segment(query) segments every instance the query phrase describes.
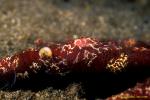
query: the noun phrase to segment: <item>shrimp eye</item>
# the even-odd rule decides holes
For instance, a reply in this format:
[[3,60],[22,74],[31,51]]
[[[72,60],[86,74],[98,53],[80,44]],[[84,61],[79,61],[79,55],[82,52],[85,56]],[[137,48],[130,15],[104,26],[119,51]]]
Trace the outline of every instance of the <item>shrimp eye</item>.
[[39,50],[39,55],[41,58],[46,57],[52,57],[52,50],[48,47],[44,47]]

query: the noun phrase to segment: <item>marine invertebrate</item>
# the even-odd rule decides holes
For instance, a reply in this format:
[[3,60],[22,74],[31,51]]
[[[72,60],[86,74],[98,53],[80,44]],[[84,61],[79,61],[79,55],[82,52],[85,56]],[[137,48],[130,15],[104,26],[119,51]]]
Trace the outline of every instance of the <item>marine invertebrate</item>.
[[127,65],[128,56],[123,53],[121,54],[120,55],[117,59],[114,60],[113,57],[107,64],[106,69],[107,69],[113,72],[120,71],[122,71],[124,67],[125,68]]
[[[97,39],[89,38],[78,38],[80,39],[71,40],[65,43],[42,43],[43,47],[41,48],[38,47],[33,49],[28,49],[19,53],[15,54],[14,55],[10,57],[2,58],[0,61],[0,73],[1,79],[4,82],[10,83],[12,85],[17,80],[23,80],[32,76],[35,76],[40,73],[48,73],[51,75],[58,75],[62,76],[66,74],[67,73],[77,73],[75,74],[84,73],[92,74],[95,73],[97,74],[102,73],[107,73],[116,74],[124,72],[129,72],[129,73],[144,69],[145,70],[150,71],[150,44],[138,41],[131,39],[119,41],[98,41]],[[4,86],[8,86],[8,83],[7,85]]]

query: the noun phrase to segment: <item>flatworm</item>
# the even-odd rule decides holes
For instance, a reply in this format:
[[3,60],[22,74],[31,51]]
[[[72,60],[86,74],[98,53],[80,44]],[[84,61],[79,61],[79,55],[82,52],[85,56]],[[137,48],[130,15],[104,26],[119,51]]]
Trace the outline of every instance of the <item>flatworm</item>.
[[90,38],[78,38],[80,39],[71,40],[67,42],[63,43],[43,43],[42,45],[43,47],[40,46],[36,48],[24,50],[24,51],[14,54],[13,56],[7,57],[0,59],[0,78],[1,76],[0,82],[6,84],[2,87],[7,87],[6,82],[12,85],[15,84],[16,79],[17,80],[23,80],[29,78],[34,75],[36,76],[39,73],[47,73],[51,75],[58,75],[62,76],[68,73],[77,73],[75,74],[84,73],[88,73],[89,75],[95,73],[95,74],[104,73],[110,73],[113,75],[118,75],[118,74],[126,72],[133,73],[137,71],[145,69],[150,72],[150,44],[139,41],[133,40],[135,39],[130,39],[115,41],[99,41],[98,39]]

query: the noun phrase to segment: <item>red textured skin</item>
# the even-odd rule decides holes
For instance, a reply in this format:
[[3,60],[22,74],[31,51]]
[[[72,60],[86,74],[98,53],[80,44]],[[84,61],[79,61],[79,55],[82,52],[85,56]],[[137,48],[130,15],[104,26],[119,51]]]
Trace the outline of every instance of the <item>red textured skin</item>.
[[[135,65],[150,65],[150,49],[149,45],[145,44],[146,48],[143,43],[141,46],[141,44],[135,43],[133,45],[129,45],[129,47],[125,47],[129,44],[128,43],[124,41],[128,41],[129,40],[119,41],[113,41],[101,42],[95,39],[87,38],[81,38],[79,39],[73,40],[66,43],[53,45],[45,45],[50,47],[52,51],[54,57],[50,58],[43,59],[39,57],[39,50],[37,49],[29,49],[14,55],[15,56],[10,57],[10,60],[3,62],[5,61],[1,61],[7,59],[5,58],[1,59],[0,62],[0,68],[1,73],[0,74],[4,74],[10,71],[10,70],[14,70],[16,73],[21,72],[29,71],[32,70],[28,67],[32,65],[33,61],[41,66],[42,66],[42,64],[41,60],[43,60],[43,62],[47,60],[49,61],[48,63],[47,69],[51,68],[50,65],[52,64],[56,64],[59,68],[59,70],[55,72],[60,72],[67,69],[67,70],[71,70],[82,71],[89,69],[95,72],[100,72],[107,68],[106,67],[107,64],[110,59],[118,57],[121,53],[124,53],[128,55],[128,64]],[[78,66],[72,66],[75,64],[79,64],[77,63],[81,63],[85,64],[82,67],[78,68]],[[18,59],[17,64],[12,62],[17,59]],[[3,73],[3,71],[5,71],[1,68],[4,67],[7,71]],[[8,64],[10,63],[11,65]]]
[[[68,43],[68,44],[60,46],[56,51],[55,55],[58,56],[60,56],[60,58],[65,59],[66,59],[69,65],[72,65],[78,63],[82,63],[86,62],[82,69],[80,70],[77,69],[81,69],[77,67],[79,66],[77,66],[72,70],[76,69],[77,71],[83,71],[88,69],[89,68],[93,70],[94,71],[100,71],[106,68],[104,67],[111,58],[119,55],[120,50],[118,50],[114,47],[112,45],[108,46],[107,45],[105,46],[101,43],[96,41],[96,43],[95,44],[90,41],[86,43],[84,44],[86,45],[81,46],[81,50],[80,48],[80,44],[79,47],[77,44],[75,47],[74,42],[75,41],[72,41]],[[88,45],[91,44],[92,46]],[[61,49],[64,48],[64,50]],[[72,47],[69,47],[70,46]],[[71,49],[72,48],[74,49]],[[99,66],[100,65],[102,66]]]
[[[42,71],[45,72],[45,71],[52,74],[58,74],[67,72],[84,73],[84,72],[89,73],[99,73],[107,71],[114,74],[119,73],[125,71],[132,71],[137,70],[146,69],[146,67],[150,67],[150,44],[133,40],[132,39],[119,41],[104,41],[106,42],[99,41],[95,39],[89,38],[81,38],[73,40],[60,44],[42,44],[45,46],[49,47],[52,51],[52,57],[41,58],[39,55],[39,49],[29,49],[16,54],[11,57],[2,58],[0,61],[0,76],[5,78],[1,80],[10,80],[11,76],[10,78],[11,73],[15,73],[18,80],[21,79],[23,80],[25,76],[29,77],[28,75],[36,74]],[[113,62],[120,60],[120,55],[127,56],[127,60],[123,61],[125,62],[119,61],[124,65],[119,65],[120,70],[116,70],[116,72],[112,71],[111,72],[111,68],[107,68],[109,62],[112,66],[116,64]]]

